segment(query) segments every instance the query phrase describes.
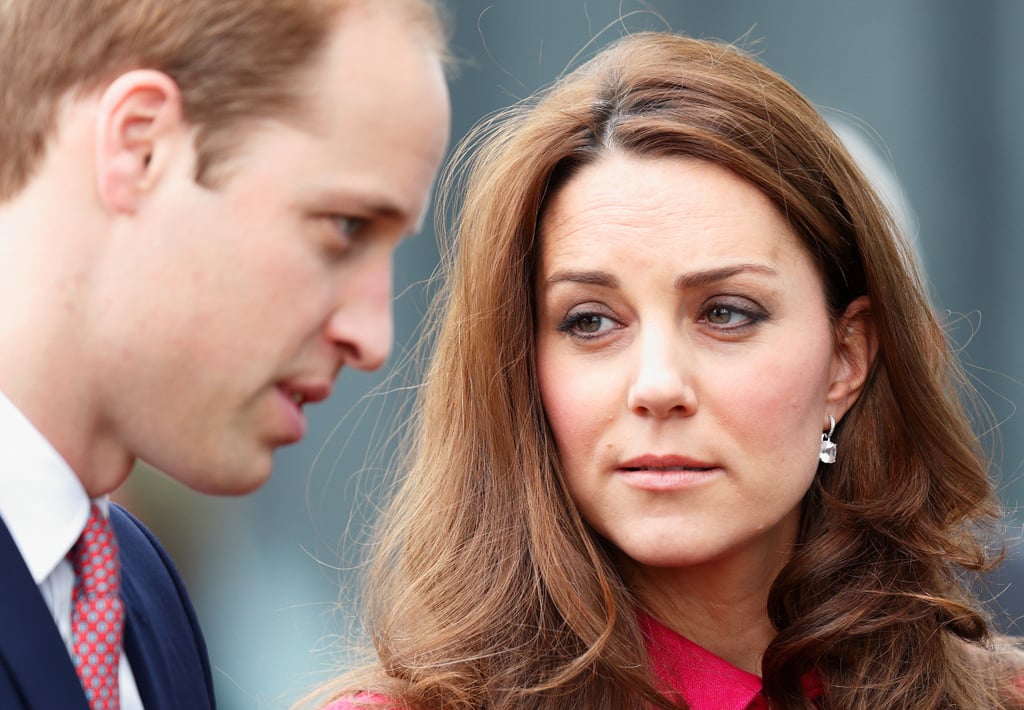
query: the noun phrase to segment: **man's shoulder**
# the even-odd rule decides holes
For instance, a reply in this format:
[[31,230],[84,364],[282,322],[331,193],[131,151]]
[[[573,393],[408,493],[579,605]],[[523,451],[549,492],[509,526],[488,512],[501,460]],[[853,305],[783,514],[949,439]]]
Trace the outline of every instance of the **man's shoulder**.
[[132,567],[140,564],[169,575],[176,580],[180,579],[176,568],[169,555],[152,532],[134,515],[118,504],[110,503],[110,519],[117,537],[122,565]]
[[171,557],[152,532],[134,515],[119,505],[110,503],[110,518],[118,541],[122,570],[122,584],[126,589],[130,589],[143,598],[157,597],[161,605],[172,604],[184,606],[189,616],[193,616],[191,605],[184,583]]
[[212,677],[205,641],[184,583],[168,553],[144,524],[121,506],[110,504],[110,517],[118,542],[121,564],[122,597],[127,611],[125,638],[125,647],[144,700],[159,697],[172,707],[214,707]]

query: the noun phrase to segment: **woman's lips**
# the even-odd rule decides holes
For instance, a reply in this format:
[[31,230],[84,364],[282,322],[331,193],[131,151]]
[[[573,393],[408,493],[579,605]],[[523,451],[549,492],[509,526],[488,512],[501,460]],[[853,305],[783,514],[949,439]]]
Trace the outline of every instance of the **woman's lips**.
[[721,469],[712,463],[684,456],[672,455],[657,455],[649,454],[624,460],[615,468],[615,473],[619,478],[632,487],[652,491],[668,491],[689,488],[706,482],[721,473]]

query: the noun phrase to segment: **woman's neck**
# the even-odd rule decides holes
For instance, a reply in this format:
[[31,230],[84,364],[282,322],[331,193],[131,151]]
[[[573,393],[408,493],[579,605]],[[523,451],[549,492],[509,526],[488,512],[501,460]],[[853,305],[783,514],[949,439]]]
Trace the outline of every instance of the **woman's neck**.
[[756,546],[698,565],[676,568],[641,566],[628,560],[624,561],[625,579],[646,611],[669,628],[741,669],[760,675],[762,657],[765,649],[777,633],[767,615],[768,595],[776,577],[789,558],[795,533],[795,529],[781,545]]

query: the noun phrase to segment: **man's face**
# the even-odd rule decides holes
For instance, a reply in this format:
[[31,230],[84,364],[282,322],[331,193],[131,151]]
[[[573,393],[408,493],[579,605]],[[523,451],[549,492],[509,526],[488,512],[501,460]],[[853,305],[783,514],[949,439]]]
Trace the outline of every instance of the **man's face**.
[[228,159],[224,180],[211,189],[194,184],[194,154],[186,150],[138,209],[99,275],[105,279],[88,355],[99,372],[106,443],[122,447],[193,488],[207,492],[242,493],[261,485],[269,475],[274,448],[299,441],[307,427],[301,404],[326,398],[342,366],[374,370],[383,364],[391,348],[392,254],[401,237],[415,230],[448,139],[449,119],[448,95],[438,59],[396,13],[356,8],[346,13],[327,50],[309,74],[300,76],[310,98],[301,116],[286,122],[264,122],[249,133],[239,154]]

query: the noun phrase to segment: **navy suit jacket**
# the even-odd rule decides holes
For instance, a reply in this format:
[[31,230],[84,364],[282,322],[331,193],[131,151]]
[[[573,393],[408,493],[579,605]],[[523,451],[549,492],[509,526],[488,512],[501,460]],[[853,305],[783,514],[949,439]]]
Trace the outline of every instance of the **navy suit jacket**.
[[[170,558],[152,534],[139,521],[118,505],[110,504],[110,516],[118,540],[122,565],[122,597],[126,613],[123,645],[146,710],[201,710],[215,706],[210,666],[204,640],[186,590]],[[4,710],[88,710],[85,696],[67,650],[50,612],[4,523],[0,519],[0,707]]]

